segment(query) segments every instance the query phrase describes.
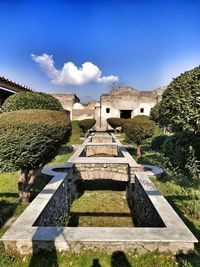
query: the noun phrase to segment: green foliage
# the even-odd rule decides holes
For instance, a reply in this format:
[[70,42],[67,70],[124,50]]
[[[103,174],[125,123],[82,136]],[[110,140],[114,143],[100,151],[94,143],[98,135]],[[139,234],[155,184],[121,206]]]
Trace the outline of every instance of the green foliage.
[[113,118],[115,117],[111,118],[113,117],[107,119],[107,123],[114,129],[118,128],[116,127],[121,127],[122,126],[124,121],[125,121],[125,119],[119,118]]
[[[163,147],[163,152],[165,156],[169,159],[172,165],[172,166],[181,168],[183,170],[189,170],[191,177],[195,178],[194,177],[191,172],[197,172],[199,173],[194,175],[200,177],[200,168],[199,164],[200,158],[200,147],[199,138],[184,132],[180,133],[180,132],[168,137],[168,138],[164,143],[162,149]],[[194,165],[196,166],[194,169]]]
[[183,133],[178,133],[168,137],[168,138],[164,143],[162,149],[163,147],[163,152],[166,158],[167,157],[168,158],[174,167],[178,167],[183,168],[184,165],[185,167],[188,152],[189,148],[188,141],[188,136]]
[[[197,150],[200,149],[200,146],[199,143],[197,147],[196,145],[194,150],[194,147],[190,146],[189,149],[188,153],[187,162],[185,166],[186,170],[189,172],[193,179],[193,184],[197,186],[198,187],[200,187],[200,151]],[[199,199],[200,201],[200,197],[199,195]]]
[[63,110],[62,106],[58,100],[52,96],[48,94],[43,93],[27,92],[21,92],[10,96],[5,102],[2,107],[3,112],[9,112],[18,110],[33,109],[37,109],[56,110],[61,111]]
[[96,122],[96,120],[94,119],[86,119],[82,120],[78,122],[79,126],[84,133],[88,132],[86,131],[88,130],[94,126]]
[[133,117],[134,121],[135,119],[144,120],[149,120],[150,119],[149,116],[145,115],[137,115]]
[[150,119],[156,122],[157,123],[159,123],[159,113],[160,103],[158,103],[151,109],[150,114]]
[[139,145],[147,138],[152,136],[154,132],[156,126],[154,122],[151,120],[144,118],[134,118],[126,122],[125,122],[123,126],[125,133],[129,139]]
[[11,171],[25,168],[31,170],[37,169],[41,165],[43,165],[50,161],[56,154],[60,146],[64,143],[71,133],[71,128],[70,123],[65,113],[60,111],[42,110],[20,110],[15,112],[4,113],[0,115],[0,167],[1,171]]
[[185,131],[198,135],[200,134],[200,66],[190,71],[185,72],[178,77],[173,80],[167,88],[163,95],[163,98],[159,106],[159,123],[162,127],[166,127],[176,132],[184,130]]
[[151,148],[156,151],[160,151],[164,142],[167,140],[168,136],[166,135],[158,135],[160,136],[156,136],[153,140],[152,138],[151,144]]

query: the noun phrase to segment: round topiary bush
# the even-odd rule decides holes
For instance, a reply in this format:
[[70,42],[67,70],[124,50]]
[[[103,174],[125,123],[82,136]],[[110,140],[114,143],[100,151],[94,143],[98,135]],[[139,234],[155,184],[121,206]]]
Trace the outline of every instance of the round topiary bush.
[[95,125],[96,121],[95,119],[83,119],[85,120],[78,121],[79,126],[81,130],[85,133],[91,128]]
[[137,146],[137,157],[139,158],[141,155],[141,145],[144,140],[152,136],[154,132],[156,127],[155,122],[146,118],[134,118],[123,124],[123,128],[125,133],[129,140],[133,141]]
[[109,118],[106,120],[109,125],[114,129],[118,128],[116,127],[121,127],[123,125],[124,119],[120,118],[116,118],[113,117]]
[[162,148],[163,143],[167,140],[168,136],[166,135],[158,135],[160,136],[156,136],[151,142],[151,148],[156,151],[160,151]]
[[65,113],[60,111],[42,110],[21,110],[17,111],[0,114],[0,127],[1,131],[0,138],[0,171],[8,171],[21,170],[21,174],[19,180],[19,188],[21,201],[27,200],[30,194],[30,188],[35,178],[35,175],[38,170],[55,157],[60,147],[67,139],[70,135],[71,131],[71,125]]
[[48,94],[43,93],[27,92],[21,92],[10,96],[4,103],[2,107],[3,112],[9,112],[18,110],[33,109],[38,109],[55,110],[62,111],[63,109],[61,104],[59,100]]
[[133,117],[133,119],[146,120],[144,119],[149,120],[150,119],[149,116],[145,115],[137,115]]
[[163,95],[163,98],[159,106],[159,123],[162,127],[166,127],[174,132],[185,131],[192,133],[199,136],[200,134],[200,66],[190,71],[187,71],[176,78],[170,83]]

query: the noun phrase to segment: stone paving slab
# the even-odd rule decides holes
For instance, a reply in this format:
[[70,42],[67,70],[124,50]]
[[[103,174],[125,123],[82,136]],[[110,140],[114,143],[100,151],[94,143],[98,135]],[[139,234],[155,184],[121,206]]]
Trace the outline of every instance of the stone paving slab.
[[74,160],[74,163],[102,163],[113,164],[111,163],[116,164],[128,164],[127,160],[125,158],[121,157],[94,157],[90,156],[92,157],[79,157]]

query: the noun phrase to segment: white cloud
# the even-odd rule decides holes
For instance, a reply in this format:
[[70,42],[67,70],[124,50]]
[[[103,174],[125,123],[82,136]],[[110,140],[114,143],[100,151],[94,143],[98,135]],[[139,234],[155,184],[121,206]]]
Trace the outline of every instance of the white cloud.
[[68,62],[64,64],[63,69],[59,70],[55,68],[54,63],[53,56],[45,53],[43,55],[39,56],[32,54],[31,56],[32,58],[48,76],[51,80],[52,83],[58,85],[79,86],[90,83],[94,82],[99,83],[109,83],[117,81],[119,78],[116,76],[111,75],[109,76],[102,76],[102,73],[100,69],[95,65],[91,62],[86,62],[81,65],[83,66],[79,68],[72,62]]

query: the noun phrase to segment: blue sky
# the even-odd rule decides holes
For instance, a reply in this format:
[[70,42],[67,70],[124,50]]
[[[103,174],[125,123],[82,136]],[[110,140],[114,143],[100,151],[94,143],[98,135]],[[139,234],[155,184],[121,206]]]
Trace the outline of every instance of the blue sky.
[[108,91],[111,83],[117,80],[140,90],[152,90],[157,87],[169,84],[173,77],[200,64],[200,1],[196,0],[180,1],[149,0],[99,1],[76,1],[20,1],[0,0],[0,74],[20,83],[25,84],[39,91],[50,92],[74,92],[82,99],[98,99],[100,94]]

